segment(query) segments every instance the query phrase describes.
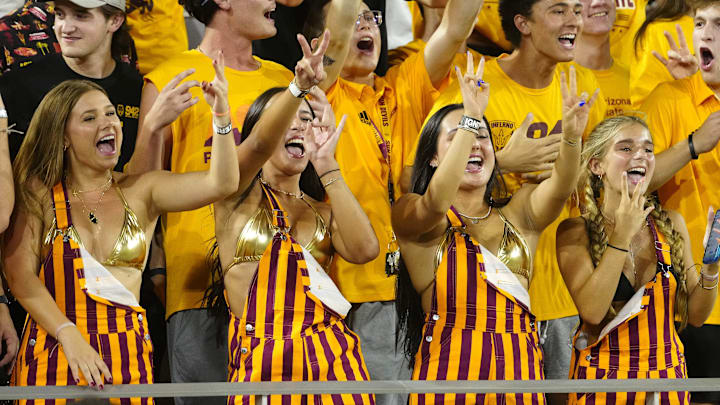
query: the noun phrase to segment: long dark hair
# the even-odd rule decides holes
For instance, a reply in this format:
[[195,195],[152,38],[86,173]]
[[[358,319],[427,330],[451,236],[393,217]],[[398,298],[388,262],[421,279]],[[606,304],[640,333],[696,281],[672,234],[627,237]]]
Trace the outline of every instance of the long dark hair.
[[[220,260],[217,240],[215,240],[206,259],[211,271],[211,283],[204,293],[203,306],[207,308],[211,315],[216,317],[223,321],[218,327],[221,328],[229,322],[229,316],[228,307],[224,297],[224,270]],[[261,117],[266,107],[273,97],[287,89],[283,87],[273,87],[262,93],[251,105],[245,117],[241,131],[241,143],[246,140]],[[300,176],[300,189],[306,194],[319,201],[325,200],[325,192],[320,179],[312,164],[310,162]],[[238,208],[247,197],[258,180],[260,171],[249,186],[240,196],[234,209]],[[307,103],[314,120],[315,114],[311,106]],[[219,345],[222,334],[218,329],[218,343]]]
[[[412,284],[409,273],[401,256],[396,288],[396,309],[398,317],[398,323],[396,327],[396,341],[403,335],[402,349],[412,368],[414,365],[415,357],[420,345],[425,316],[421,303],[421,297]],[[411,180],[411,192],[424,195],[436,170],[430,163],[436,155],[438,139],[440,135],[442,122],[449,113],[463,108],[463,104],[451,104],[440,109],[429,119],[421,133],[417,148]],[[484,199],[491,207],[503,207],[509,200],[504,181],[496,163],[493,169],[491,177],[484,194]],[[489,131],[490,127],[487,119],[482,117]]]
[[637,32],[634,39],[634,46],[635,52],[637,55],[638,48],[649,25],[656,21],[672,21],[677,19],[688,13],[690,10],[690,6],[686,0],[657,0],[655,7],[649,8],[645,20]]

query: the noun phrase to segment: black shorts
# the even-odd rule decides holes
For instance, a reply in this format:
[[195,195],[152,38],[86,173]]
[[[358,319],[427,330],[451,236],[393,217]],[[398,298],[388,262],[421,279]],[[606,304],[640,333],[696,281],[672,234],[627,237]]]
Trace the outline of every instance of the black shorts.
[[[720,325],[705,325],[699,328],[688,325],[686,329],[682,332],[680,336],[685,348],[685,357],[687,361],[688,371],[689,378],[716,378],[720,377],[720,340]],[[691,393],[691,400],[694,402],[711,402],[720,403],[720,392],[717,391],[713,392],[695,392]]]

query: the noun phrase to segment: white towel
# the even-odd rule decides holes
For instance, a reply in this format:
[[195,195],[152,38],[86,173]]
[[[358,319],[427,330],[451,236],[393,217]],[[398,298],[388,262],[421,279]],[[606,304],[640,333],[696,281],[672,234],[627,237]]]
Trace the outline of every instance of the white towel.
[[108,300],[112,302],[124,305],[138,307],[139,303],[133,293],[131,292],[121,283],[100,263],[84,248],[80,247],[84,267],[84,271],[86,282],[86,289],[88,293]]
[[310,252],[303,248],[304,259],[306,263],[310,280],[310,290],[316,297],[340,316],[345,317],[351,308],[351,304],[345,298],[329,276],[322,268],[315,258],[311,254]]

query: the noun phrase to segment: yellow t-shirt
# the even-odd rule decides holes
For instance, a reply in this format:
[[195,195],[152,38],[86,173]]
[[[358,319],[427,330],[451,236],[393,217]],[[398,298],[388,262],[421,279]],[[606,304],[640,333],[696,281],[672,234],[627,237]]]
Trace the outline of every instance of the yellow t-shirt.
[[600,86],[602,93],[604,94],[607,107],[605,118],[609,118],[617,115],[621,115],[630,108],[629,72],[627,68],[616,62],[609,69],[605,70],[592,70]]
[[[685,139],[690,133],[698,129],[710,114],[720,110],[720,102],[713,92],[704,82],[699,71],[691,77],[661,84],[649,95],[641,109],[648,114],[648,122],[654,141],[656,155]],[[664,208],[678,211],[685,219],[691,240],[691,244],[695,263],[701,263],[704,251],[703,239],[707,221],[707,214],[709,207],[720,208],[720,187],[716,185],[715,177],[720,171],[720,149],[715,147],[712,151],[700,155],[699,160],[693,160],[679,171],[658,192],[659,196]],[[720,296],[706,324],[720,325]]]
[[630,66],[632,59],[634,50],[633,46],[635,35],[645,20],[646,16],[646,7],[649,0],[615,0],[616,6],[616,18],[610,33],[611,54],[615,60],[626,66]]
[[684,16],[674,21],[655,21],[648,26],[644,36],[638,47],[637,54],[633,53],[632,62],[626,66],[631,66],[630,73],[630,88],[632,109],[639,109],[646,97],[661,83],[674,79],[667,69],[650,51],[655,50],[667,58],[667,52],[670,48],[664,35],[664,31],[669,32],[677,42],[676,24],[681,24],[690,51],[694,49],[692,36],[694,27],[693,18],[688,16]]
[[[396,277],[386,277],[385,264],[388,243],[391,239],[391,210],[388,194],[388,183],[389,169],[378,146],[376,127],[383,135],[388,134],[391,141],[390,161],[396,200],[400,194],[399,182],[403,167],[413,165],[412,158],[422,124],[438,93],[431,82],[425,66],[423,52],[417,52],[401,64],[390,68],[385,77],[376,77],[373,88],[339,78],[328,91],[327,95],[338,119],[344,114],[348,115],[343,135],[339,139],[336,151],[336,157],[345,181],[369,218],[379,241],[380,253],[376,259],[364,265],[351,264],[338,256],[330,272],[345,297],[352,303],[394,300]],[[389,126],[384,130],[380,99],[385,102]]]
[[[475,29],[494,44],[503,49],[509,51],[513,49],[512,45],[506,38],[501,23],[500,17],[498,12],[499,0],[485,0],[478,16]],[[418,4],[414,1],[408,1],[407,3],[412,15],[413,27],[413,34],[416,39],[422,37],[424,33],[424,20]]]
[[130,33],[134,41],[138,57],[138,68],[141,74],[146,74],[151,71],[165,61],[188,49],[188,42],[183,9],[176,0],[153,0],[152,7],[148,9],[144,8],[132,10],[127,15],[127,22],[130,27]]
[[[211,205],[197,210],[167,214],[164,223],[164,246],[166,253],[167,281],[166,312],[167,317],[178,311],[199,308],[205,290],[209,285],[210,273],[206,263],[206,258],[215,236],[214,220]],[[193,88],[190,93],[201,101],[183,112],[178,119],[171,124],[172,137],[171,172],[178,173],[209,170],[212,134],[212,111],[204,100],[201,88]],[[237,144],[243,120],[249,107],[256,98],[267,89],[278,86],[286,87],[293,76],[287,69],[276,63],[255,58],[262,66],[256,71],[242,71],[226,68],[225,72],[229,85],[229,99],[234,136]],[[162,64],[145,77],[161,90],[175,75],[191,67],[197,71],[185,80],[212,81],[215,75],[211,59],[196,50],[189,50]]]
[[[516,83],[501,69],[496,58],[486,63],[484,78],[491,86],[491,96],[485,115],[489,122],[496,150],[502,149],[507,143],[514,130],[525,118],[528,112],[533,112],[534,120],[528,132],[528,137],[541,138],[561,131],[562,108],[561,101],[560,72],[568,69],[571,63],[576,69],[578,90],[591,94],[599,85],[592,71],[572,62],[559,64],[552,82],[548,87],[541,89],[527,88]],[[576,315],[577,311],[557,266],[555,243],[555,233],[560,222],[569,216],[569,203],[558,218],[544,230],[539,240],[534,261],[533,275],[530,286],[531,310],[541,320],[555,319],[568,316]],[[430,115],[447,104],[463,102],[457,83],[442,92]],[[585,133],[589,133],[592,128],[603,119],[607,106],[601,93],[596,105],[593,107]],[[514,175],[505,175],[505,179],[510,193],[518,189],[524,181]],[[498,59],[507,56],[502,54]]]

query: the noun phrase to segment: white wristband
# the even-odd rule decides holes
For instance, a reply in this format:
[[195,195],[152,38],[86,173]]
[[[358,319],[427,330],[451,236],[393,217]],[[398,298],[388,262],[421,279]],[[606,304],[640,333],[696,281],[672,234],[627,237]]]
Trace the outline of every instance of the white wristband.
[[7,110],[3,108],[0,108],[0,118],[8,118]]
[[226,126],[220,127],[217,126],[213,120],[212,124],[214,132],[220,135],[225,135],[231,132],[232,130],[232,124],[230,121]]
[[67,327],[76,326],[73,322],[67,322],[58,326],[58,327],[55,332],[55,336],[56,340],[58,339],[60,331],[65,328]]
[[289,83],[288,89],[294,97],[299,98],[303,98],[309,93],[311,89],[303,90],[298,87],[295,81],[295,79],[293,79],[293,81]]

